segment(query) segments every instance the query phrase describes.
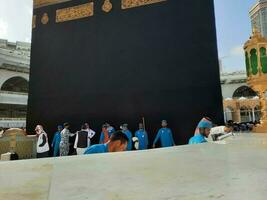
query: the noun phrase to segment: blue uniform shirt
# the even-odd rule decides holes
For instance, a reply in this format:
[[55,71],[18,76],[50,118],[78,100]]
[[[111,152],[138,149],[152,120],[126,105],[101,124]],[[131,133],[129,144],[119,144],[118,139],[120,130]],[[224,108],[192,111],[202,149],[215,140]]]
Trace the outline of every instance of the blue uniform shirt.
[[196,134],[196,135],[190,138],[189,143],[190,144],[195,144],[206,143],[207,141],[203,135],[201,134]]
[[[108,133],[109,139],[112,134],[113,132],[114,134],[115,130],[112,126],[111,128],[108,128]],[[102,131],[101,133],[99,142],[100,144],[103,143],[104,139],[104,134]]]
[[153,143],[154,146],[160,138],[161,144],[162,147],[167,147],[174,146],[175,144],[173,138],[172,132],[171,129],[167,128],[160,128],[158,132],[156,137]]
[[125,130],[121,131],[126,135],[128,139],[127,150],[127,151],[131,151],[132,149],[132,134],[129,130],[123,131]]
[[148,139],[147,132],[145,130],[141,129],[135,132],[135,137],[137,137],[139,142],[139,150],[143,150],[148,148]]
[[87,148],[84,153],[85,154],[90,154],[103,153],[107,153],[108,151],[108,144],[98,144],[96,145],[92,145],[92,146]]
[[59,156],[59,152],[61,137],[60,131],[57,131],[54,136],[52,143],[53,149],[53,155],[54,157]]

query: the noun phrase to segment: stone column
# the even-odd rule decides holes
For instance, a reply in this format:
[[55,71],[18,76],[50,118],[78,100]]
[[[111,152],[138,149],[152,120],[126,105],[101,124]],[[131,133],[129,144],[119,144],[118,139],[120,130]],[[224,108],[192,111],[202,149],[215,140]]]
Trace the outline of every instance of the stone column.
[[224,110],[224,120],[225,124],[227,121],[227,117],[226,110]]
[[253,106],[252,111],[252,119],[254,123],[255,120],[255,108]]
[[237,122],[238,123],[242,122],[241,121],[240,109],[236,109],[234,113],[233,114],[233,121]]

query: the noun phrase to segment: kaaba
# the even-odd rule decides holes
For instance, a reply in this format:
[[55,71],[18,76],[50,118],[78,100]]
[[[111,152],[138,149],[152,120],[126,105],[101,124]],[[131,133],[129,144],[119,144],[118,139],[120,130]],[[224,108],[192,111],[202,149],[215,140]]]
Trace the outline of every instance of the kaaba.
[[27,121],[27,131],[33,134],[36,124],[42,124],[51,139],[56,130],[56,126],[68,121],[72,126],[73,131],[78,130],[83,122],[90,122],[90,127],[99,133],[95,137],[96,143],[103,123],[108,122],[117,129],[123,123],[129,123],[129,128],[133,133],[138,127],[138,123],[144,118],[146,127],[151,143],[163,119],[167,120],[169,125],[173,132],[176,144],[185,144],[192,135],[199,120],[204,116],[208,116],[217,124],[223,123],[222,97],[221,93],[217,50],[215,21],[213,0],[121,0],[34,0],[30,80]]

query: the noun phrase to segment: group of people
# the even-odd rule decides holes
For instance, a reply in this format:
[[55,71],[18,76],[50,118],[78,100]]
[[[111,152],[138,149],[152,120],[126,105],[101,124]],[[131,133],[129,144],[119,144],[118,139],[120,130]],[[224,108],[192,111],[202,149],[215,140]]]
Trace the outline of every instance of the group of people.
[[[64,126],[59,125],[52,141],[51,146],[53,149],[53,156],[68,156],[70,144],[69,139],[71,137],[75,137],[74,147],[76,150],[77,155],[89,154],[91,148],[95,148],[95,145],[91,146],[91,139],[95,136],[95,132],[90,128],[88,123],[83,124],[80,131],[78,131],[75,133],[71,133],[69,129],[70,127],[69,123],[64,123]],[[144,127],[144,123],[139,123],[139,128],[134,134],[128,129],[128,125],[126,124],[121,125],[119,131],[116,131],[110,124],[106,123],[102,125],[102,131],[100,135],[99,145],[104,145],[112,143],[115,139],[115,141],[121,140],[119,141],[125,142],[125,135],[127,139],[127,144],[125,150],[130,151],[133,149],[133,142],[135,150],[144,150],[148,148],[148,135]],[[160,141],[162,147],[169,147],[175,145],[171,129],[167,127],[168,125],[166,120],[162,120],[162,128],[159,129],[155,139],[152,146],[155,147],[156,143]],[[49,148],[48,137],[46,133],[41,125],[37,125],[35,130],[38,138],[37,143],[37,158],[47,157],[49,153]]]
[[[120,130],[116,131],[110,124],[106,123],[102,125],[102,131],[100,135],[99,144],[93,145],[91,147],[91,139],[95,136],[95,132],[90,128],[88,123],[86,123],[81,126],[81,130],[75,133],[71,133],[69,129],[70,127],[69,123],[64,123],[64,126],[57,126],[58,129],[54,136],[51,146],[53,149],[53,156],[67,156],[69,153],[69,149],[70,145],[69,138],[75,136],[74,149],[75,147],[77,155],[111,152],[126,151],[131,151],[133,148],[137,150],[144,150],[148,148],[148,136],[143,123],[139,123],[139,128],[134,134],[128,129],[128,125],[124,124],[120,126]],[[197,144],[207,142],[209,137],[215,140],[220,136],[232,132],[232,124],[227,124],[226,126],[214,127],[212,121],[205,116],[198,124],[193,137],[189,139],[189,144]],[[168,124],[166,120],[162,120],[161,125],[162,126],[158,131],[156,136],[153,142],[152,146],[154,149],[158,141],[160,141],[162,147],[168,147],[175,146],[172,130],[168,128]],[[48,157],[49,151],[49,147],[48,138],[46,133],[41,125],[37,125],[35,130],[38,138],[37,143],[37,158]]]

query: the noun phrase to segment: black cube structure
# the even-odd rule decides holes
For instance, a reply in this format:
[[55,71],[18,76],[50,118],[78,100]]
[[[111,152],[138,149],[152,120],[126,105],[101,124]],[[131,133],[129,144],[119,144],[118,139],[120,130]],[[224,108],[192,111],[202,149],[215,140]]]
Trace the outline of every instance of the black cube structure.
[[151,143],[154,137],[162,119],[166,119],[173,131],[176,144],[185,144],[193,133],[198,121],[204,116],[208,116],[218,123],[223,122],[221,93],[216,41],[214,9],[213,0],[109,0],[35,0],[34,6],[30,83],[27,123],[28,132],[33,132],[35,124],[42,124],[50,136],[55,132],[56,126],[66,121],[72,124],[72,129],[77,130],[83,122],[89,122],[92,128],[99,133],[104,122],[108,122],[117,128],[123,123],[128,123],[131,130],[136,130],[140,121],[144,116]]

